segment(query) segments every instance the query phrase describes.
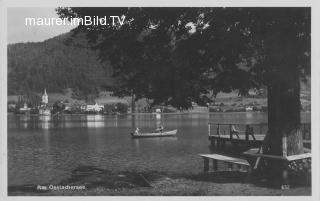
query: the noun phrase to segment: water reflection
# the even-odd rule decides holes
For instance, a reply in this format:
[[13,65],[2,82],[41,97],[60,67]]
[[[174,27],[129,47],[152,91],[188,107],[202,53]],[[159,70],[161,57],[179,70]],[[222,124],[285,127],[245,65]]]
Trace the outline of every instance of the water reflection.
[[[214,124],[226,124],[230,123],[239,124],[264,123],[267,122],[267,115],[264,113],[259,113],[250,112],[246,113],[221,113],[199,114],[147,114],[114,116],[92,115],[66,115],[54,116],[10,115],[8,117],[8,129],[42,129],[46,130],[50,129],[73,128],[97,128],[112,127],[116,128],[129,127],[132,132],[137,127],[141,128],[145,131],[153,131],[154,129],[162,124],[167,129],[174,129],[178,127],[185,126],[197,127],[203,124],[211,123]],[[311,121],[310,113],[302,113],[301,120],[307,123]]]
[[132,140],[135,147],[135,148],[139,149],[141,143],[142,144],[149,144],[164,145],[168,143],[176,142],[178,141],[178,137],[174,136],[169,136],[171,137],[157,137],[141,138],[133,138]]
[[105,125],[104,116],[100,115],[87,115],[87,127],[89,128],[93,128],[104,127]]
[[[140,171],[144,170],[192,173],[198,173],[202,171],[202,160],[198,157],[198,153],[209,153],[215,151],[208,148],[209,142],[207,136],[208,128],[206,123],[232,123],[262,123],[267,121],[266,114],[262,113],[254,113],[248,116],[244,113],[235,114],[227,113],[214,113],[212,114],[161,114],[160,120],[155,114],[129,115],[117,116],[83,115],[46,116],[8,116],[8,185],[48,183],[58,183],[70,175],[70,171],[80,165],[89,165],[107,169],[123,171],[134,169]],[[132,127],[139,127],[144,132],[153,131],[159,121],[164,124],[166,130],[178,129],[177,137],[144,138],[132,139],[129,133],[132,131]],[[301,120],[310,122],[310,115],[304,115]]]
[[50,125],[51,116],[43,115],[41,115],[39,116],[40,128],[45,129],[49,129]]

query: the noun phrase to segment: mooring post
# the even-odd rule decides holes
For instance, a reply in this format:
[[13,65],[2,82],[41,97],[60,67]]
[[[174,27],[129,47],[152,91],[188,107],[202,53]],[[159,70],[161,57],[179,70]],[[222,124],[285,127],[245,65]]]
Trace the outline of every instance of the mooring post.
[[233,139],[232,126],[230,123],[229,128],[230,139]]
[[231,171],[232,171],[232,166],[233,168],[232,163],[228,163],[228,170]]
[[247,144],[249,140],[249,125],[246,125],[245,134],[245,138]]
[[208,158],[204,158],[204,172],[208,172],[209,170],[209,159]]
[[217,171],[218,169],[218,161],[217,160],[213,160],[213,171]]
[[242,165],[238,164],[237,166],[237,170],[240,171],[242,170]]
[[211,146],[214,147],[215,145],[215,139],[213,138],[210,139],[211,143]]

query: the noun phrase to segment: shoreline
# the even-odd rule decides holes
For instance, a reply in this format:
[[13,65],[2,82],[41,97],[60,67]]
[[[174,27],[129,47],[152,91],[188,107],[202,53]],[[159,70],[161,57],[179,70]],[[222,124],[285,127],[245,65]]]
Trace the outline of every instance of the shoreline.
[[[200,112],[179,112],[161,113],[136,113],[118,114],[111,114],[113,115],[107,114],[59,114],[59,116],[116,116],[143,115],[170,115],[189,114],[204,114],[202,115],[209,114],[234,114],[232,113],[241,114],[263,113],[267,114],[267,112],[259,111],[242,112],[238,112],[234,111],[232,112],[210,112],[206,113]],[[50,117],[55,116],[57,115],[49,115],[31,114],[27,115],[25,114],[21,114],[7,113],[7,116],[50,116]],[[310,114],[311,116],[311,112],[306,111],[308,112],[301,111],[301,113],[306,114]]]
[[[165,172],[150,171],[148,172],[128,172],[130,171],[115,172],[94,167],[88,166],[83,166],[75,169],[71,172],[70,177],[65,179],[57,184],[28,184],[8,187],[8,196],[37,196],[41,195],[45,196],[78,195],[118,196],[254,196],[298,195],[311,196],[311,181],[307,180],[304,184],[293,185],[289,190],[280,190],[278,182],[268,182],[261,180],[254,180],[245,172],[231,171],[223,171],[211,173],[185,174],[169,174]],[[74,190],[66,189],[65,186],[83,187],[81,190]],[[49,189],[48,186],[56,186],[56,188]]]

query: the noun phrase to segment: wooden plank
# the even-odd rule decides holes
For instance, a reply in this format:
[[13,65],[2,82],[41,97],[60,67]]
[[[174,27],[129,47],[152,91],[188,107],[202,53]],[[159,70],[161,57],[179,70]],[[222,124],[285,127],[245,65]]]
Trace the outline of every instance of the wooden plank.
[[247,160],[239,158],[232,157],[218,154],[198,154],[205,159],[210,159],[222,161],[230,163],[233,163],[243,165],[249,166],[250,165]]
[[[217,138],[230,140],[230,135],[221,134],[220,136],[215,135],[211,135],[210,134],[209,139],[213,138]],[[254,135],[256,139],[255,141],[259,141],[263,141],[265,136],[265,134],[256,134]],[[239,135],[239,138],[232,138],[232,140],[242,141],[246,141],[245,135]],[[252,138],[249,138],[249,141],[254,141]]]
[[311,158],[311,153],[303,153],[305,154],[294,155],[288,156],[285,158],[289,161],[299,160],[302,159]]
[[265,154],[257,153],[247,152],[245,152],[242,154],[250,156],[266,158],[270,158],[274,159],[281,160],[291,161],[298,160],[306,158],[311,158],[311,153],[307,153],[296,155],[288,156],[286,157],[274,155]]
[[272,155],[267,154],[255,153],[247,152],[243,152],[243,154],[248,156],[259,157],[270,158],[280,160],[286,160],[286,158],[282,156]]

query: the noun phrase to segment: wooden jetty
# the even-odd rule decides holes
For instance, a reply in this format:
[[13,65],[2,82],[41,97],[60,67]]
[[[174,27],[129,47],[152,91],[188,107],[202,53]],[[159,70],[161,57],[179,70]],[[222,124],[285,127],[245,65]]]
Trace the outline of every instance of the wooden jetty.
[[[265,136],[267,132],[267,124],[252,124],[248,125],[240,124],[214,124],[208,123],[208,138],[211,142],[211,146],[219,148],[224,148],[228,142],[230,144],[235,148],[240,147],[250,148],[255,147],[260,147],[262,144]],[[311,147],[311,124],[302,124],[302,129],[304,141],[304,145],[309,148]]]

